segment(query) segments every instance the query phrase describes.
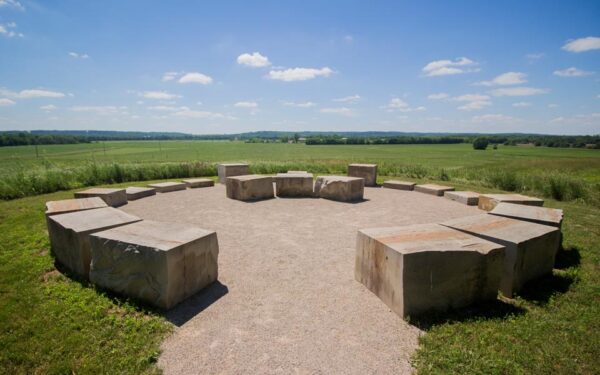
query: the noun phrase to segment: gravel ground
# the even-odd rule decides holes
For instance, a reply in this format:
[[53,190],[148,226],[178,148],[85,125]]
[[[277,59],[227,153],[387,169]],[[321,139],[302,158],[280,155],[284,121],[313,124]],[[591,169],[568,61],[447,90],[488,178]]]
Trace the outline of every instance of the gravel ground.
[[434,222],[481,213],[477,208],[465,206],[447,199],[419,193],[379,188],[365,188],[365,202],[353,204],[336,202],[320,199],[277,199],[248,203],[227,199],[223,185],[213,187],[166,193],[131,202],[121,209],[146,219],[191,223],[203,228],[217,231],[220,249],[219,260],[219,282],[168,312],[166,317],[178,326],[174,334],[163,343],[159,364],[166,374],[236,374],[245,373],[352,374],[402,374],[411,372],[409,359],[416,347],[420,331],[402,320],[374,295],[353,279],[356,231],[363,228]]

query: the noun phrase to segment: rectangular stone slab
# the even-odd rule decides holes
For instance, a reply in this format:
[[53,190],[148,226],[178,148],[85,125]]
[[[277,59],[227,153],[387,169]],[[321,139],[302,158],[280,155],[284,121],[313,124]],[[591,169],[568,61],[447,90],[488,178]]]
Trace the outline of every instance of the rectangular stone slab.
[[127,187],[126,190],[127,198],[129,201],[134,200],[140,199],[145,197],[152,196],[156,194],[156,189],[148,187]]
[[445,186],[434,184],[425,184],[421,185],[417,185],[414,187],[414,191],[439,196],[443,196],[446,191],[453,191],[454,189],[453,187]]
[[446,191],[443,196],[449,199],[466,205],[475,206],[478,204],[480,194],[476,192],[468,191],[447,191]]
[[348,177],[357,177],[365,179],[364,186],[368,186],[372,187],[377,185],[376,181],[377,175],[377,164],[349,164],[348,169]]
[[93,197],[91,198],[86,198],[70,199],[55,201],[50,201],[46,202],[46,216],[50,216],[54,215],[86,210],[100,208],[109,207],[101,198],[97,197]]
[[123,205],[127,203],[127,197],[125,189],[117,188],[91,188],[86,190],[77,192],[74,193],[75,198],[83,198],[98,197],[105,201],[106,205],[113,207],[117,207]]
[[218,179],[219,183],[225,184],[227,177],[230,177],[244,175],[250,175],[249,169],[249,165],[244,163],[223,163],[217,165],[218,175]]
[[226,193],[228,198],[245,201],[251,201],[265,199],[274,198],[273,178],[269,176],[255,175],[245,175],[241,176],[228,177],[226,181]]
[[287,173],[278,173],[274,179],[276,187],[276,195],[280,197],[313,197],[313,175],[308,173]]
[[91,262],[90,279],[93,283],[118,293],[145,301],[161,308],[168,309],[196,293],[217,279],[218,275],[218,244],[216,232],[202,229],[186,224],[167,222],[144,221],[96,233],[90,236],[92,258]]
[[161,183],[149,184],[148,187],[154,188],[157,192],[162,193],[184,190],[188,187],[187,186],[186,184],[182,182],[163,182]]
[[534,206],[543,206],[544,200],[519,194],[481,194],[479,200],[478,207],[483,210],[487,211],[491,211],[496,205],[502,202]]
[[315,196],[327,199],[345,202],[359,201],[363,200],[364,190],[364,179],[356,177],[336,176],[319,176],[316,181],[314,191]]
[[107,207],[50,216],[49,215],[47,222],[52,251],[57,261],[63,265],[69,270],[87,279],[89,274],[91,255],[89,235],[93,233],[115,227],[140,221],[142,219],[111,207]]
[[558,228],[539,224],[492,215],[483,214],[446,221],[442,225],[471,234],[502,245],[506,247],[506,254],[503,274],[500,286],[500,290],[505,296],[510,297],[521,289],[526,282],[551,273],[555,262],[555,257],[560,245],[561,234]]
[[181,180],[190,188],[197,188],[210,187],[214,186],[214,181],[210,179],[206,178],[197,178],[193,179],[187,179]]
[[496,299],[501,278],[505,251],[504,246],[458,231],[436,224],[421,224],[401,227],[363,229],[358,232],[355,266],[355,278],[381,299],[390,309],[403,318],[432,312],[464,307],[476,302]]
[[416,184],[412,182],[401,181],[395,180],[388,180],[383,183],[383,187],[393,189],[410,191],[414,190],[414,188]]
[[306,174],[309,172],[305,171],[301,171],[289,170],[286,172],[289,174]]
[[561,228],[563,217],[563,210],[559,209],[540,207],[517,204],[509,203],[499,203],[493,210],[489,212],[490,214],[500,216],[546,225],[548,225]]

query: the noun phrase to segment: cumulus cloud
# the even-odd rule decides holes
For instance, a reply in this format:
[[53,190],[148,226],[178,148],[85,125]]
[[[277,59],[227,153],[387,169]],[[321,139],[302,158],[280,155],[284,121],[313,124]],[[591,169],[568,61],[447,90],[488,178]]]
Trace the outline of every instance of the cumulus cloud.
[[308,108],[316,106],[316,103],[308,101],[306,102],[293,102],[285,101],[281,103],[286,106],[288,106],[302,108]]
[[40,109],[46,111],[52,111],[57,109],[58,108],[54,105],[51,104],[49,105],[40,106]]
[[170,100],[182,97],[180,95],[172,94],[167,92],[161,91],[146,91],[139,94],[139,95],[147,99],[162,100]]
[[196,83],[200,84],[205,85],[211,84],[214,80],[210,77],[201,73],[195,72],[190,72],[192,73],[187,73],[182,76],[178,81],[180,83],[185,83],[183,84],[192,83]]
[[511,122],[515,120],[513,117],[504,115],[502,114],[486,114],[484,115],[476,116],[472,117],[472,122],[478,123],[499,122]]
[[224,114],[206,111],[199,111],[187,109],[175,112],[174,115],[175,116],[183,118],[198,119],[236,119],[233,117],[224,115]]
[[171,81],[175,79],[179,73],[177,72],[166,72],[163,74],[162,81],[166,82],[167,81]]
[[353,103],[357,102],[362,98],[357,94],[355,95],[353,95],[339,98],[333,99],[334,102],[338,102]]
[[506,96],[529,96],[543,94],[547,93],[549,91],[546,89],[537,88],[529,87],[512,87],[510,88],[501,88],[490,91],[491,95],[499,97]]
[[162,105],[158,105],[156,106],[148,106],[147,109],[153,111],[172,112],[189,110],[189,108],[185,106],[179,106],[181,107]]
[[17,26],[15,22],[10,22],[5,24],[0,24],[0,36],[3,36],[8,38],[19,37],[25,36],[21,33],[16,31]]
[[453,101],[461,102],[465,103],[456,108],[463,111],[471,111],[480,110],[492,104],[488,95],[476,94],[465,94],[450,99]]
[[562,77],[579,77],[588,76],[594,74],[594,72],[582,70],[574,67],[570,67],[570,68],[559,70],[554,71],[553,74]]
[[299,81],[303,81],[313,79],[319,77],[328,77],[333,74],[333,70],[328,67],[324,67],[319,69],[313,68],[293,68],[282,70],[271,70],[268,75],[268,78],[275,80],[278,80],[286,82]]
[[267,57],[262,55],[258,51],[251,54],[247,53],[242,54],[237,57],[237,64],[249,66],[254,68],[265,67],[270,66],[271,64]]
[[433,94],[429,94],[427,98],[431,100],[441,100],[446,99],[450,96],[446,93],[437,93]]
[[477,83],[477,85],[490,86],[495,86],[516,85],[521,84],[527,82],[526,78],[526,74],[518,72],[508,72],[500,75],[496,77],[489,81],[482,81]]
[[429,63],[424,67],[422,69],[426,76],[431,76],[429,77],[437,76],[452,75],[465,73],[470,72],[476,71],[478,70],[474,67],[478,64],[476,62],[465,57],[461,57],[454,60],[441,60],[433,61]]
[[399,98],[392,98],[387,105],[382,107],[382,108],[387,109],[388,112],[398,111],[401,112],[414,112],[425,111],[426,107],[422,106],[416,107],[410,107],[408,103]]
[[258,103],[251,101],[239,101],[241,102],[236,102],[234,105],[234,107],[243,108],[256,108],[258,107]]
[[600,49],[600,37],[594,37],[590,36],[590,37],[581,38],[569,41],[562,46],[562,49],[571,52],[578,53],[583,52]]
[[0,0],[0,8],[5,7],[10,7],[23,11],[25,10],[24,6],[18,1],[14,0]]
[[0,98],[0,107],[7,106],[11,106],[16,104],[15,101],[5,98]]
[[334,114],[351,117],[355,115],[355,113],[353,109],[345,107],[338,107],[336,108],[323,108],[319,111],[322,113],[330,114]]
[[520,108],[530,107],[532,104],[529,102],[516,102],[512,104],[513,107]]
[[11,91],[0,87],[0,95],[18,99],[23,99],[46,98],[61,98],[65,96],[65,94],[61,92],[47,90],[41,89],[30,89],[24,90],[17,92]]
[[581,114],[573,116],[567,117],[558,117],[551,120],[550,123],[554,124],[571,125],[600,126],[600,113],[596,112],[596,113],[585,114]]
[[83,112],[94,113],[100,115],[111,115],[119,113],[127,110],[127,107],[121,106],[122,107],[112,106],[74,106],[69,108],[70,111],[77,112]]
[[73,58],[78,59],[88,59],[89,57],[89,55],[84,53],[84,54],[79,53],[75,52],[70,52],[67,54]]

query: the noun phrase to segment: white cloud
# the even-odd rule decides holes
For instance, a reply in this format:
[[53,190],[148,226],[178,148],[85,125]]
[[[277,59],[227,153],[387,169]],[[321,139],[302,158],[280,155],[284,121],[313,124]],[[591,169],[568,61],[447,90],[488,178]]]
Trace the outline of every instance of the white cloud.
[[479,110],[492,104],[488,95],[476,94],[466,94],[451,98],[451,100],[460,102],[464,102],[466,103],[456,108],[463,111],[470,111]]
[[521,84],[527,82],[526,78],[526,74],[518,72],[507,72],[496,77],[489,81],[483,81],[476,83],[477,85],[490,86],[495,86],[516,85]]
[[0,107],[7,106],[11,106],[16,104],[15,101],[5,98],[0,98]]
[[0,24],[0,35],[8,38],[19,37],[25,36],[21,33],[14,30],[17,26],[15,22],[10,22],[6,24]]
[[545,54],[543,53],[530,53],[525,56],[529,63],[533,63],[545,57]]
[[564,45],[563,44],[562,49],[571,52],[578,53],[583,52],[600,49],[600,37],[593,37],[589,37],[581,38],[569,41]]
[[24,99],[43,98],[41,97],[50,98],[61,98],[65,96],[65,94],[61,92],[52,91],[41,89],[31,89],[23,90],[19,92],[14,92],[0,87],[0,95],[6,96],[18,99]]
[[406,102],[399,98],[392,98],[389,103],[381,108],[387,109],[388,112],[398,111],[402,112],[406,112],[425,111],[426,107],[422,106],[416,107],[410,107]]
[[126,107],[108,106],[74,106],[69,108],[70,111],[77,112],[85,112],[94,113],[100,115],[109,115],[116,114],[122,111],[127,109]]
[[162,81],[171,81],[175,79],[179,73],[177,72],[166,72],[163,74]]
[[195,72],[191,72],[193,73],[188,73],[182,76],[178,81],[180,83],[185,83],[183,84],[192,83],[198,83],[203,85],[207,85],[213,83],[213,79],[210,77],[201,73]]
[[512,117],[500,114],[488,114],[484,115],[476,116],[472,117],[472,122],[478,123],[495,122],[511,122],[516,120]]
[[308,101],[306,102],[283,102],[283,105],[287,106],[303,108],[307,108],[316,106],[316,103]]
[[571,125],[583,125],[588,126],[586,125],[600,126],[600,113],[592,113],[590,114],[581,114],[569,117],[558,117],[551,120],[550,123],[556,124]]
[[471,111],[480,110],[492,104],[491,103],[490,101],[472,101],[458,107],[457,108],[458,110],[467,111]]
[[247,53],[242,54],[237,57],[237,64],[244,65],[256,68],[270,66],[271,64],[267,57],[262,55],[258,51],[251,54]]
[[339,102],[354,103],[360,100],[361,98],[358,94],[356,95],[348,96],[340,98],[333,99],[334,102]]
[[19,10],[24,11],[25,9],[23,5],[18,1],[14,0],[0,0],[0,8],[5,7],[12,7]]
[[87,54],[82,54],[74,52],[69,52],[69,56],[70,56],[76,59],[88,59],[89,57],[89,55]]
[[354,110],[350,108],[344,107],[338,107],[336,108],[323,108],[319,111],[322,113],[330,114],[334,114],[351,117],[355,115]]
[[147,107],[148,110],[157,111],[168,112],[172,112],[189,110],[189,108],[185,106],[178,107],[172,106],[162,105],[158,105],[156,106],[151,106]]
[[529,102],[516,102],[512,104],[513,107],[520,108],[530,107],[532,104]]
[[433,94],[429,94],[427,98],[431,100],[439,100],[446,99],[450,96],[446,93],[437,93]]
[[170,100],[181,97],[180,95],[172,94],[162,91],[146,91],[139,94],[141,96],[148,99],[163,100]]
[[426,76],[435,76],[452,75],[465,73],[475,71],[478,69],[472,68],[477,65],[477,63],[465,57],[461,57],[454,60],[441,60],[433,61],[427,64],[422,70]]
[[506,96],[529,96],[548,93],[548,89],[544,89],[529,87],[512,87],[510,88],[501,88],[490,91],[491,95],[499,97]]
[[488,100],[491,98],[487,95],[477,94],[467,94],[463,95],[452,98],[452,100],[457,101],[466,102],[479,101],[483,101]]
[[174,116],[185,118],[198,119],[236,119],[233,117],[224,115],[220,113],[211,112],[207,111],[198,111],[187,109],[180,111],[174,113]]
[[268,78],[275,80],[279,80],[287,82],[297,81],[301,81],[313,79],[319,77],[329,77],[333,72],[333,70],[327,67],[324,67],[320,69],[310,68],[293,68],[282,70],[271,70],[268,75]]
[[256,108],[258,107],[258,103],[249,101],[242,101],[241,102],[237,102],[233,105],[236,107],[241,108]]
[[58,108],[54,105],[51,104],[49,105],[40,106],[40,109],[46,111],[52,111],[57,109]]
[[574,67],[570,67],[570,68],[559,70],[554,71],[553,74],[562,77],[579,77],[586,76],[594,74],[594,72],[589,71],[585,71]]

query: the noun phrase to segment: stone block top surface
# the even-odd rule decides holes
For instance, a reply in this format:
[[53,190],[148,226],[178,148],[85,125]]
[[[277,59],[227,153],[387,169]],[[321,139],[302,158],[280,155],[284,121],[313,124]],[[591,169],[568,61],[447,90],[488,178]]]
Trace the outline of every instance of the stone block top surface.
[[312,173],[302,172],[295,172],[293,173],[289,172],[287,173],[277,173],[276,177],[279,178],[308,178],[308,177],[312,178],[313,176],[313,174]]
[[52,201],[46,202],[46,215],[52,215],[72,212],[99,208],[108,207],[106,203],[101,198],[97,197],[92,197],[86,198],[69,199],[56,201]]
[[288,170],[287,173],[290,174],[306,174],[309,172],[305,171],[291,170]]
[[372,168],[377,167],[377,164],[365,164],[357,163],[353,163],[348,165],[352,167],[357,167]]
[[490,212],[490,214],[518,219],[523,219],[537,222],[552,223],[559,226],[563,219],[563,210],[550,208],[531,206],[501,202]]
[[76,194],[95,195],[101,195],[114,193],[125,190],[122,188],[92,188],[76,192]]
[[419,185],[416,186],[418,186],[425,189],[436,190],[453,190],[454,188],[449,186],[445,186],[436,184],[423,184]]
[[192,179],[186,179],[182,180],[182,182],[187,183],[194,184],[192,183],[206,182],[210,182],[214,181],[208,178],[194,178]]
[[231,179],[241,181],[262,180],[263,179],[272,179],[272,177],[271,176],[259,175],[241,175],[237,176],[231,176],[227,177],[227,179]]
[[186,185],[182,182],[163,182],[159,183],[149,184],[148,186],[152,188],[161,188],[168,187]]
[[476,192],[470,191],[448,191],[444,193],[446,194],[444,195],[455,197],[462,197],[467,199],[470,198],[478,198],[481,194]]
[[543,202],[543,199],[523,195],[519,194],[480,194],[482,196],[502,202]]
[[76,232],[86,232],[91,230],[136,222],[141,220],[140,218],[111,207],[95,209],[75,212],[52,216],[51,219],[66,229],[70,229]]
[[244,163],[220,163],[217,165],[224,166],[233,166],[231,167],[238,166],[247,166],[250,164]]
[[395,180],[387,180],[383,182],[387,184],[409,185],[413,186],[417,184],[416,183],[407,181]]
[[155,191],[155,189],[151,187],[127,187],[126,189],[126,193],[129,194],[134,194],[138,193],[151,191]]
[[341,176],[318,176],[319,179],[322,179],[327,182],[333,182],[337,181],[344,182],[350,182],[359,180],[363,180],[365,179],[359,177]]

